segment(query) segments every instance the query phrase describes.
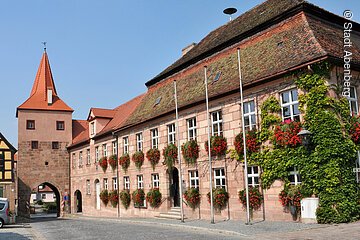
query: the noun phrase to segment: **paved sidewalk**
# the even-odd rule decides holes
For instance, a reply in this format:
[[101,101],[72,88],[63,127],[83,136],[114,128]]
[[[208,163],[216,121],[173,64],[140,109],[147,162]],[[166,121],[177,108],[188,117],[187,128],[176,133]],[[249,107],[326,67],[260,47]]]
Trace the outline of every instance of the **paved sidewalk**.
[[38,238],[34,232],[31,228],[29,224],[15,224],[11,225],[6,225],[1,229],[0,230],[0,240],[37,240]]
[[[318,236],[322,232],[329,232],[328,228],[334,229],[337,232],[340,227],[333,225],[310,224],[306,224],[295,222],[272,222],[268,221],[256,222],[251,225],[245,225],[245,222],[232,220],[226,221],[218,221],[212,224],[207,220],[185,220],[184,224],[177,220],[164,219],[156,218],[120,218],[105,218],[91,217],[80,215],[70,217],[75,219],[76,217],[88,219],[94,219],[102,221],[114,221],[132,223],[136,224],[151,225],[155,224],[159,225],[175,227],[179,227],[202,231],[206,231],[231,235],[246,237],[250,239],[252,238],[263,239],[276,239],[276,237],[283,236],[281,239],[286,239],[295,235],[300,236],[304,233],[311,232]],[[360,222],[355,223],[353,229],[360,232]],[[346,226],[351,224],[342,224],[341,226]],[[307,239],[316,239],[308,236]],[[320,240],[325,238],[316,238]],[[353,237],[348,239],[354,239]]]

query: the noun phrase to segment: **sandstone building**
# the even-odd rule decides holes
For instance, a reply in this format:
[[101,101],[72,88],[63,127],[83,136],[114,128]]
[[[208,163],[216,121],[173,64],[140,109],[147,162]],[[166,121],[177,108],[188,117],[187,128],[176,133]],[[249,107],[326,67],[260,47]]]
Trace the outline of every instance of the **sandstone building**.
[[[113,109],[90,108],[87,120],[71,120],[72,111],[57,95],[45,52],[30,98],[18,108],[19,128],[19,165],[19,202],[29,199],[30,190],[45,181],[58,190],[61,198],[68,192],[70,196],[71,212],[95,216],[128,217],[154,217],[168,213],[174,215],[179,211],[180,185],[186,188],[199,188],[201,195],[201,205],[194,210],[184,204],[186,218],[209,219],[210,207],[206,196],[209,191],[209,164],[204,144],[207,140],[207,124],[210,117],[211,135],[225,136],[229,149],[234,148],[235,136],[241,132],[241,118],[244,113],[246,130],[261,129],[260,107],[269,96],[274,96],[280,103],[281,110],[277,115],[283,120],[304,121],[299,109],[299,97],[301,93],[294,82],[294,72],[310,70],[315,63],[331,62],[331,72],[327,84],[341,84],[343,71],[343,18],[301,0],[268,0],[210,33],[197,44],[192,44],[182,57],[148,82],[146,92]],[[132,161],[126,172],[118,163],[114,170],[109,166],[104,172],[99,163],[102,158],[119,157],[127,154],[131,157],[137,150],[145,153],[154,147],[161,151],[170,143],[177,144],[178,138],[181,145],[190,140],[196,140],[201,150],[195,165],[182,164],[181,169],[177,161],[171,170],[165,165],[162,153],[159,163],[153,168],[147,158],[139,170]],[[245,219],[245,211],[238,198],[238,192],[244,188],[244,164],[233,159],[228,154],[212,161],[213,187],[225,188],[230,197],[226,210],[216,212],[215,219]],[[139,208],[131,204],[127,209],[120,204],[115,207],[103,204],[99,195],[104,189],[117,191],[143,189],[146,193],[153,188],[158,188],[162,194],[161,206],[152,209],[145,201]],[[276,220],[293,220],[280,204],[278,196],[283,187],[283,182],[278,180],[268,189],[263,189],[264,199],[263,209],[254,213],[254,217]],[[360,46],[360,24],[353,22],[353,77],[348,106],[353,114],[358,114]],[[248,168],[248,181],[251,186],[260,186],[262,168],[251,164]],[[244,110],[240,106],[239,85],[238,50],[241,49],[241,66],[244,89]],[[176,131],[175,119],[174,80],[177,84],[179,111],[179,132]],[[301,178],[295,166],[289,166],[289,180],[291,184],[301,184]],[[210,116],[206,114],[204,77],[206,71],[208,82]],[[52,149],[55,140],[58,144],[58,149]],[[63,125],[61,130],[57,129],[59,120]],[[26,127],[33,122],[35,130]],[[37,141],[37,148],[33,148],[33,141]],[[181,174],[183,183],[178,180]],[[21,173],[20,168],[27,170]],[[30,169],[28,161],[32,162]]]

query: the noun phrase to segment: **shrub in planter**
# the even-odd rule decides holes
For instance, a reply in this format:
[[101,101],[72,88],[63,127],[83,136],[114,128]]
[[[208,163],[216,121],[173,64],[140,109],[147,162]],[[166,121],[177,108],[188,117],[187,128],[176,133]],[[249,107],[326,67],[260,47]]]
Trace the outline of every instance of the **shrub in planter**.
[[301,205],[301,200],[303,197],[302,193],[301,193],[299,185],[290,185],[289,187],[285,187],[284,190],[281,191],[279,195],[279,199],[283,207],[288,207],[291,211],[292,215],[296,215],[297,212],[299,212]]
[[156,208],[160,206],[161,205],[162,195],[158,188],[153,188],[148,192],[146,196],[146,200],[152,208]]
[[132,199],[134,203],[134,206],[137,207],[142,207],[143,205],[143,203],[145,199],[145,194],[143,189],[139,189],[135,190],[132,194]]
[[109,198],[110,202],[113,207],[116,207],[119,201],[119,196],[117,190],[114,190],[109,193]]
[[184,198],[188,206],[194,209],[200,205],[201,197],[200,193],[198,188],[190,188],[186,190],[184,194]]
[[119,159],[119,163],[124,171],[126,172],[130,164],[130,158],[129,154],[125,153],[127,154],[122,155]]
[[297,134],[300,132],[301,128],[301,123],[296,121],[288,121],[290,120],[283,122],[279,125],[275,126],[274,133],[274,145],[280,147],[296,147],[300,145],[301,144],[301,140],[299,136]]
[[140,171],[142,164],[143,166],[144,158],[144,153],[141,151],[136,151],[132,156],[132,160],[135,164],[135,165]]
[[195,140],[190,140],[183,144],[181,148],[183,157],[184,157],[185,162],[189,165],[190,164],[195,164],[199,156],[199,146]]
[[153,170],[155,170],[155,167],[158,163],[160,159],[160,151],[156,148],[152,148],[154,149],[149,149],[146,154],[146,158],[148,159],[152,166]]
[[119,195],[120,195],[120,198],[121,202],[125,209],[128,209],[129,205],[130,207],[131,197],[129,191],[130,190],[124,190],[122,191],[121,191]]
[[107,157],[102,157],[99,162],[99,164],[105,173],[105,171],[106,171],[108,166],[108,162]]
[[[211,144],[210,148],[211,152],[211,156],[215,156],[220,157],[225,155],[227,150],[227,143],[226,138],[225,138],[222,136],[212,136],[210,140]],[[208,142],[207,140],[205,143],[205,148],[207,152],[209,151]]]
[[117,159],[116,155],[111,155],[108,160],[109,165],[111,166],[112,170],[115,170],[117,165]]
[[[254,187],[250,186],[249,189],[249,207],[251,211],[253,210],[257,211],[256,210],[260,209],[262,203],[263,197],[261,193],[260,192],[258,187]],[[238,196],[239,194],[239,199],[244,207],[246,208],[246,189],[239,191]]]
[[107,205],[109,201],[109,195],[108,190],[102,190],[100,193],[100,198],[105,205]]
[[[252,154],[250,153],[258,152],[260,148],[260,144],[257,138],[257,131],[255,130],[251,130],[246,133],[246,138],[247,154]],[[239,133],[235,138],[234,144],[236,152],[237,152],[238,156],[243,156],[244,152],[243,143],[243,133]]]
[[167,164],[168,169],[172,169],[175,162],[176,161],[177,161],[178,154],[178,150],[177,146],[173,144],[169,144],[166,148],[163,149],[163,154],[165,161],[166,166]]
[[[215,209],[217,210],[221,210],[225,208],[227,204],[229,199],[229,195],[227,191],[223,188],[218,187],[218,188],[213,189],[213,204]],[[208,199],[209,204],[210,202],[210,191],[207,195]]]

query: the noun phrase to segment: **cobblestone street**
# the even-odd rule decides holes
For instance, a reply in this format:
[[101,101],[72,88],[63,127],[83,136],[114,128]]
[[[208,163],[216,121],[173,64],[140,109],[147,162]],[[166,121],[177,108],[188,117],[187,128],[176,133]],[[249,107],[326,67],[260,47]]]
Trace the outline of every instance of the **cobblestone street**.
[[287,222],[261,222],[248,226],[239,221],[234,221],[218,222],[213,225],[207,221],[197,220],[183,222],[160,219],[117,219],[91,218],[81,217],[79,218],[64,218],[60,219],[52,218],[41,218],[33,219],[31,224],[17,225],[10,225],[0,230],[0,239],[23,240],[27,239],[31,240],[82,239],[101,239],[105,237],[108,239],[192,239],[255,239],[259,240],[286,239],[292,240],[296,239],[329,240],[347,239],[351,240],[360,238],[360,222],[346,224],[330,225],[306,224]]

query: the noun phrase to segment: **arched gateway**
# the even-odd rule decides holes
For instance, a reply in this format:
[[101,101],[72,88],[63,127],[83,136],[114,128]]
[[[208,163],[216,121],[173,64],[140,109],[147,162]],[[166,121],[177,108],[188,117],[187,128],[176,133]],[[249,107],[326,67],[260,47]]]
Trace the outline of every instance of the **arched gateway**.
[[69,174],[70,165],[69,155],[66,147],[72,143],[72,114],[73,110],[61,100],[57,94],[51,71],[46,50],[42,57],[38,71],[29,98],[17,108],[18,128],[18,201],[19,199],[18,211],[19,215],[28,217],[30,213],[29,204],[30,195],[32,190],[42,183],[47,183],[54,191],[58,193],[58,215],[65,210],[69,209],[70,197]]

